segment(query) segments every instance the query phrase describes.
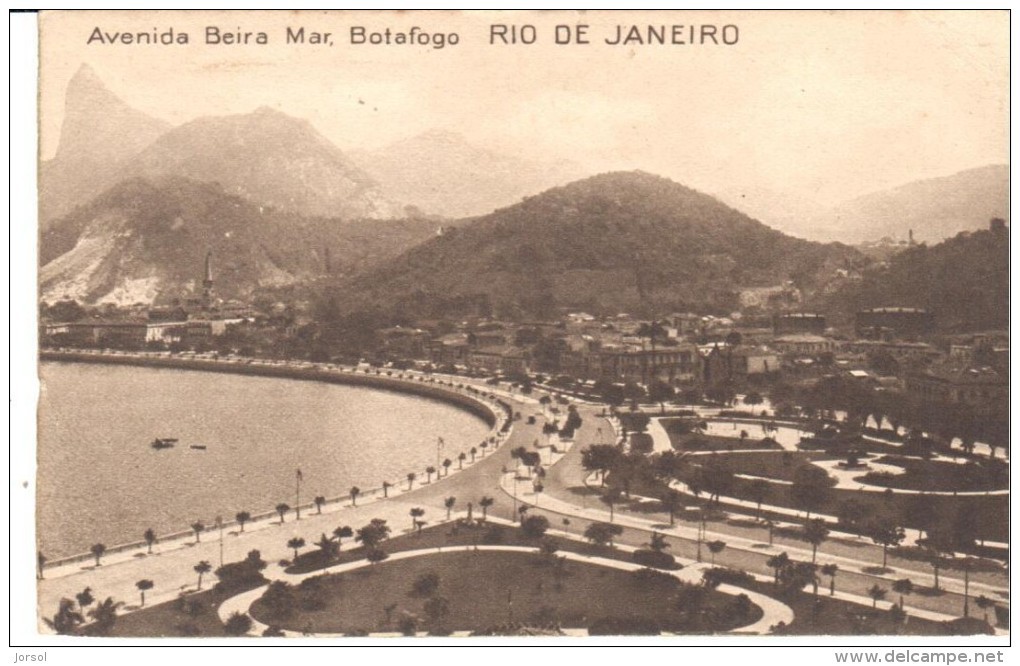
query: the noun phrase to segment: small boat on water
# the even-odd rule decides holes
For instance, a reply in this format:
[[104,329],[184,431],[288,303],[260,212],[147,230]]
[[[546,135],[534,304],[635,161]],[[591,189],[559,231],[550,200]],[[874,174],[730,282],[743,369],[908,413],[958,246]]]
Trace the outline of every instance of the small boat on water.
[[150,444],[151,447],[158,450],[163,449],[169,448],[173,448],[178,441],[178,439],[174,438],[155,438]]
[[197,445],[190,445],[190,449],[197,450],[206,450],[208,446],[204,445],[199,445],[195,444]]

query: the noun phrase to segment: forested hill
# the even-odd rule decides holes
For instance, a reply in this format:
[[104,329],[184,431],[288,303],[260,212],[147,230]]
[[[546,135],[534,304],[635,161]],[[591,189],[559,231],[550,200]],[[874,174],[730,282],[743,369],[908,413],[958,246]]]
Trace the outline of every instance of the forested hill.
[[580,307],[597,312],[649,312],[693,309],[727,311],[736,306],[740,288],[776,285],[790,279],[806,291],[814,291],[845,265],[861,260],[856,251],[839,244],[825,245],[788,237],[705,195],[670,180],[641,172],[616,172],[595,176],[541,193],[432,239],[342,286],[340,291],[365,303],[373,302],[412,313],[438,312],[451,303],[489,306],[511,316],[517,311],[532,315],[551,314],[557,306]]
[[865,272],[863,280],[839,290],[828,298],[828,310],[848,317],[861,308],[888,306],[926,307],[935,315],[937,328],[944,332],[962,332],[1007,328],[1009,319],[1009,231],[1004,226],[997,230],[966,232],[930,247],[922,244],[908,249],[892,257],[888,264],[878,265]]

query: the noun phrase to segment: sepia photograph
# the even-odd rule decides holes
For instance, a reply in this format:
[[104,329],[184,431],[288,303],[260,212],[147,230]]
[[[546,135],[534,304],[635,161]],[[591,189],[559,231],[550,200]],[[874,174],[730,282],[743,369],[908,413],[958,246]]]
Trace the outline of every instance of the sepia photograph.
[[[35,529],[10,535],[12,575],[33,582],[15,563],[34,561],[34,597],[11,597],[11,612],[29,617],[31,646],[595,645],[829,647],[821,662],[1001,662],[1010,641],[1010,297],[1010,13],[1004,10],[395,11],[69,10],[38,12],[37,191],[22,194],[33,254],[24,284],[38,338],[10,352],[29,361],[39,395],[11,406],[36,424],[35,443],[22,440],[32,473],[12,477],[11,505]],[[40,648],[16,652],[14,662],[47,660]]]

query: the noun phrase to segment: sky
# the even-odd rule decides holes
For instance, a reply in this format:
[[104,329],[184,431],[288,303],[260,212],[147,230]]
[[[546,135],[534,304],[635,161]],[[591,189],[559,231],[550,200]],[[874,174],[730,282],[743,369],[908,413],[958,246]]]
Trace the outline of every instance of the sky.
[[[56,151],[67,81],[87,62],[112,91],[137,109],[177,125],[200,116],[247,113],[264,104],[307,120],[343,150],[374,148],[435,128],[460,132],[473,143],[527,158],[572,160],[593,173],[618,169],[643,169],[710,192],[781,193],[786,199],[825,205],[914,180],[1008,160],[1009,98],[1009,22],[1008,12],[836,11],[586,12],[410,12],[405,13],[243,12],[52,13],[41,16],[40,141],[44,160]],[[618,25],[736,25],[740,36],[733,45],[610,45]],[[429,46],[349,44],[351,26],[364,26],[368,32],[421,30],[457,34],[460,43],[436,49]],[[95,27],[106,33],[173,30],[189,34],[188,46],[87,44]],[[538,39],[531,45],[490,45],[490,24],[534,25]],[[267,32],[268,45],[205,45],[205,26],[236,32]],[[333,33],[333,46],[284,44],[286,26]],[[555,45],[554,27],[587,24],[591,44]]]

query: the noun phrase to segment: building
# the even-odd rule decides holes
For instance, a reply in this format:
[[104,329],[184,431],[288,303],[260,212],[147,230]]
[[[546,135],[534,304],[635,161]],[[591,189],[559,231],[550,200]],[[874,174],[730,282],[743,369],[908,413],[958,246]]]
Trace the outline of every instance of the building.
[[806,356],[815,356],[826,353],[835,353],[841,349],[840,341],[818,335],[806,333],[784,335],[773,339],[771,345],[778,351],[784,354]]
[[453,334],[445,335],[431,341],[428,346],[429,358],[432,363],[438,365],[466,365],[471,347],[466,333],[455,333]]
[[877,353],[887,353],[899,363],[906,363],[911,364],[920,362],[924,363],[933,361],[942,356],[941,352],[930,344],[918,342],[895,342],[875,340],[859,340],[842,343],[842,350],[848,353],[872,356]]
[[781,360],[777,352],[764,347],[734,347],[727,345],[714,344],[701,347],[701,379],[704,384],[709,385],[724,382],[745,380],[753,376],[765,376],[781,371]]
[[881,307],[864,310],[857,313],[855,321],[855,329],[858,337],[874,339],[890,339],[908,337],[916,337],[930,334],[934,329],[934,318],[931,313],[924,309],[907,307]]
[[629,382],[648,384],[656,380],[671,384],[692,382],[697,378],[698,360],[697,348],[693,345],[683,343],[676,346],[648,349],[633,345],[605,346],[592,350],[588,355],[587,370],[586,374],[589,379]]
[[475,349],[468,353],[467,364],[471,369],[493,373],[500,373],[505,375],[518,374],[526,374],[530,372],[531,359],[529,353],[517,347],[502,345],[503,346],[487,347]]
[[806,333],[823,334],[826,328],[826,319],[824,315],[814,313],[796,312],[778,314],[773,317],[772,324],[774,334],[779,335],[790,333]]
[[910,374],[906,378],[907,392],[924,404],[965,406],[972,414],[979,416],[1001,416],[1007,414],[1009,393],[1008,377],[988,366],[977,366],[955,363],[950,360]]

